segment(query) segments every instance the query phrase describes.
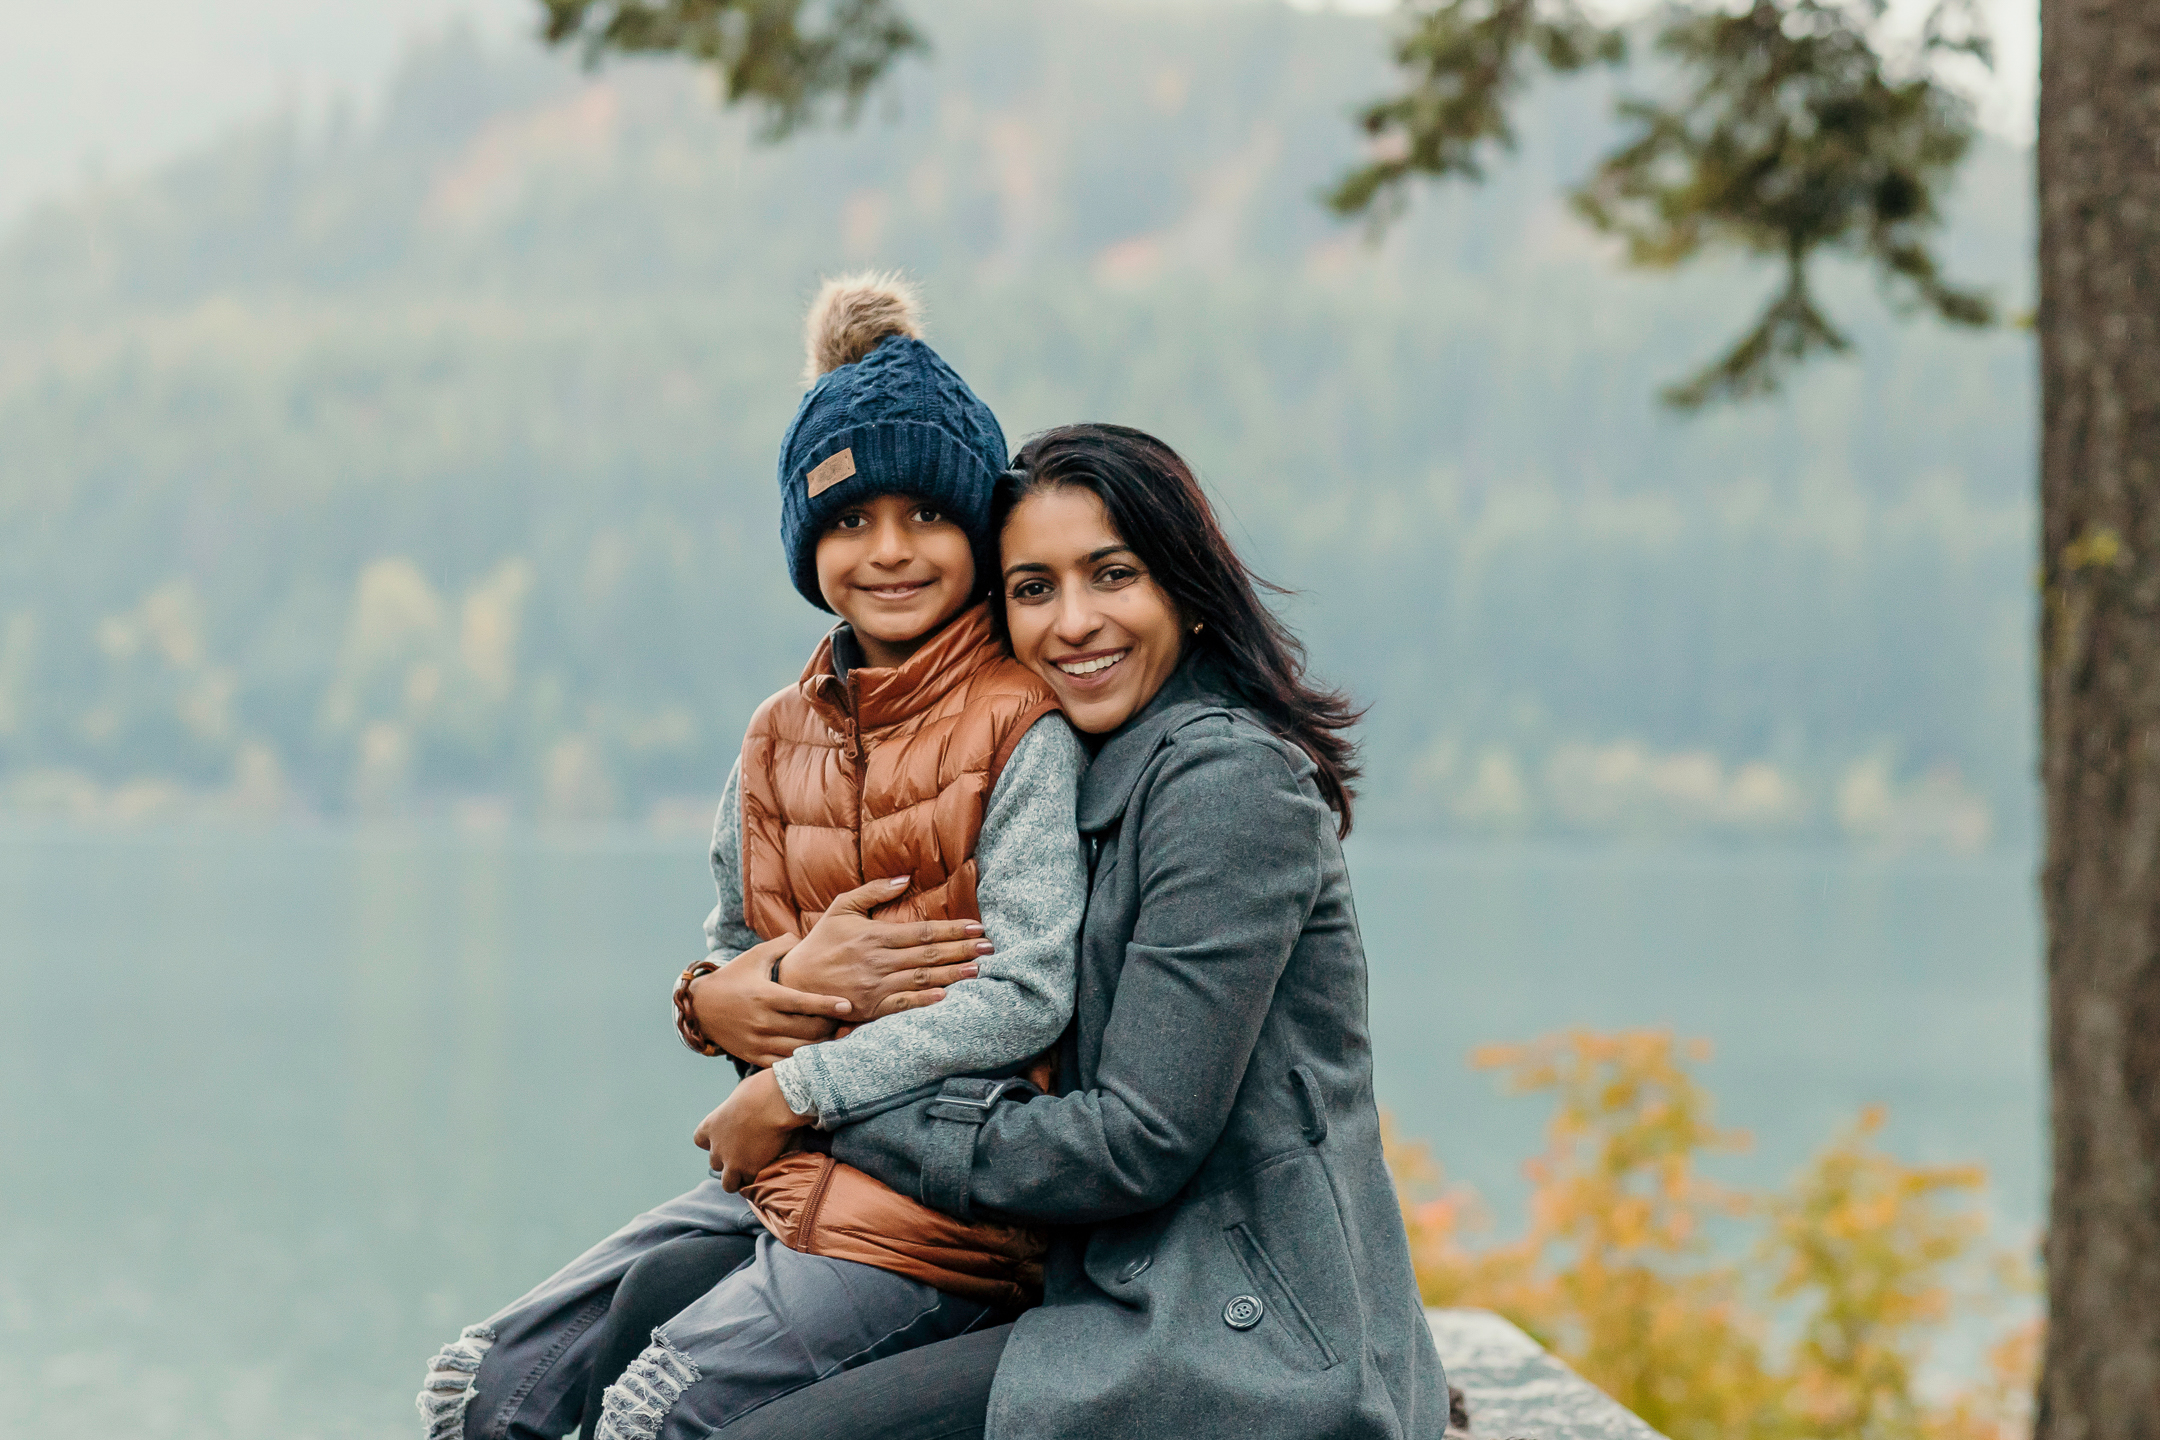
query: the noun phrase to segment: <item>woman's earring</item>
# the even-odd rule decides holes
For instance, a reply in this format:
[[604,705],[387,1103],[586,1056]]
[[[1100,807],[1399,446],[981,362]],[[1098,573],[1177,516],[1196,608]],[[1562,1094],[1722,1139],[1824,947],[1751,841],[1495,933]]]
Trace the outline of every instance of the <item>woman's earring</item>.
[[1192,629],[1191,633],[1197,635],[1202,631],[1205,622],[1196,622]]

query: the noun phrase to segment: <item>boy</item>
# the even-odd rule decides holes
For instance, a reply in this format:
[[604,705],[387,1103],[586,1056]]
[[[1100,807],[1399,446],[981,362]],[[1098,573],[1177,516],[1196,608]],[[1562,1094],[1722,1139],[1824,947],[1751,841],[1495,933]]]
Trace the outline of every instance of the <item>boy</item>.
[[[844,917],[824,918],[839,897],[888,878],[878,919],[979,920],[994,951],[938,1004],[869,1022],[748,1078],[728,1103],[770,1118],[775,1137],[796,1123],[830,1129],[883,1100],[954,1075],[1010,1069],[1050,1046],[1070,1018],[1075,944],[1087,887],[1073,812],[1083,753],[1041,682],[1006,656],[992,635],[986,599],[997,573],[989,500],[1006,451],[994,416],[919,336],[912,297],[893,281],[859,277],[827,283],[808,319],[814,384],[782,443],[783,537],[797,590],[841,617],[796,684],[759,707],[723,796],[711,853],[720,903],[706,924],[710,955],[684,981],[762,942],[804,936],[783,961],[793,981],[812,971]],[[943,1216],[830,1159],[816,1133],[765,1168],[735,1197],[718,1176],[637,1220],[437,1357],[420,1402],[432,1440],[559,1437],[583,1415],[588,1434],[615,1440],[707,1433],[770,1399],[840,1369],[1001,1321],[1039,1292],[1042,1237],[1022,1228]],[[589,1414],[594,1331],[630,1265],[665,1243],[692,1236],[741,1237],[740,1266],[663,1326]],[[684,1038],[716,1054],[684,1010]]]

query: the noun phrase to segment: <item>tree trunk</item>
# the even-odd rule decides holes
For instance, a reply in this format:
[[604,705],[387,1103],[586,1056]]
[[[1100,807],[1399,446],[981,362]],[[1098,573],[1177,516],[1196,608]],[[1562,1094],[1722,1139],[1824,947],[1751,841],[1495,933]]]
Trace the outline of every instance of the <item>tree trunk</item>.
[[2037,1426],[2040,1440],[2118,1440],[2160,1436],[2160,0],[2042,0],[2042,77],[2038,143],[2042,389],[2042,756],[2049,838],[2042,885],[2047,920],[2053,1184],[2046,1252],[2049,1320]]

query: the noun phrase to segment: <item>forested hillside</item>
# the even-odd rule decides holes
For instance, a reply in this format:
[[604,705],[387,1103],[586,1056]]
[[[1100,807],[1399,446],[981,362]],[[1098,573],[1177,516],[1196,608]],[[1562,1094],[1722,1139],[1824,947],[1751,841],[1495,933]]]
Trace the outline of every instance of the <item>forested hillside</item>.
[[[926,283],[933,338],[1019,436],[1065,419],[1113,419],[1157,430],[1194,459],[1263,571],[1303,592],[1287,605],[1323,672],[1370,703],[1366,826],[1381,831],[1968,847],[2031,843],[2031,372],[2028,338],[1895,325],[1864,282],[1830,277],[1861,353],[1817,368],[1777,403],[1685,421],[1657,410],[1655,391],[1729,337],[1769,276],[1631,276],[1569,216],[1560,195],[1604,133],[1602,99],[1586,86],[1543,95],[1517,154],[1484,187],[1437,190],[1378,248],[1323,215],[1314,193],[1356,153],[1347,110],[1382,83],[1380,23],[1252,3],[1205,7],[945,0],[924,12],[937,46],[855,130],[763,146],[680,65],[577,66],[537,50],[494,54],[455,34],[415,47],[372,119],[316,127],[274,117],[168,170],[33,214],[0,239],[0,809],[122,818],[203,807],[264,816],[412,815],[484,825],[706,815],[751,707],[794,675],[824,622],[784,582],[772,457],[799,390],[798,315],[819,274],[865,264],[907,267]],[[1952,250],[1961,273],[2029,305],[2026,158],[1993,150],[1970,167]]]

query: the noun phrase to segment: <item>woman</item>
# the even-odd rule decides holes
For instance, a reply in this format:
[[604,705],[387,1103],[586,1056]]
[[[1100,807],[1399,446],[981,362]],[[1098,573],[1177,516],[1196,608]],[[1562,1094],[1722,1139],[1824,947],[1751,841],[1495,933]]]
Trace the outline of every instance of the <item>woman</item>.
[[[1265,607],[1185,464],[1158,440],[1119,426],[1073,426],[1043,434],[1023,448],[1001,498],[1005,621],[1015,656],[1043,677],[1095,752],[1079,798],[1092,867],[1074,1023],[1062,1042],[1053,1096],[1022,1080],[961,1080],[834,1134],[833,1154],[910,1196],[960,1216],[993,1215],[1058,1226],[1046,1264],[1044,1304],[1011,1324],[853,1369],[764,1406],[724,1430],[730,1440],[825,1434],[868,1440],[976,1435],[1042,1440],[1440,1436],[1447,1421],[1446,1385],[1419,1304],[1401,1217],[1384,1161],[1371,1077],[1365,966],[1339,841],[1351,822],[1349,705],[1305,681],[1300,646]],[[712,1160],[730,1186],[742,1179],[723,1126]],[[770,1024],[738,1007],[725,1026]]]

